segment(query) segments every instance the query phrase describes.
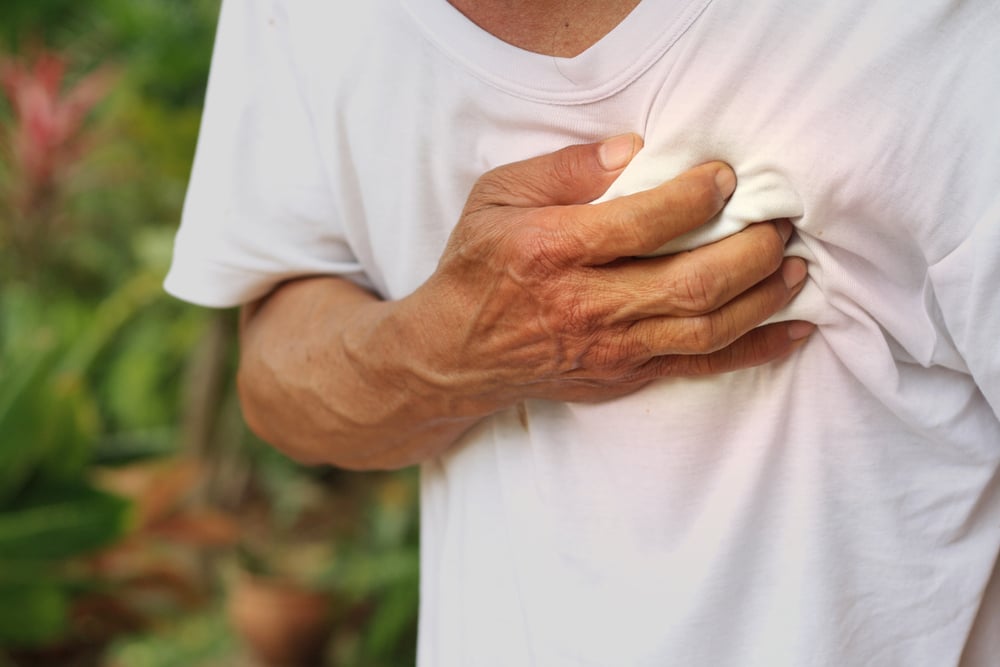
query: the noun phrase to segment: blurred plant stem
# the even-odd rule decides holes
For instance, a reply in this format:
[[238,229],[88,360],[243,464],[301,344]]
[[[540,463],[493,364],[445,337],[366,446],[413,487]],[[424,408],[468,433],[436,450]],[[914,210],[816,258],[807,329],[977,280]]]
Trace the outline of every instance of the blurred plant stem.
[[232,370],[231,358],[236,342],[236,323],[233,311],[213,311],[210,316],[200,340],[192,355],[188,376],[181,434],[181,438],[190,454],[201,459],[211,459],[218,451],[213,445]]

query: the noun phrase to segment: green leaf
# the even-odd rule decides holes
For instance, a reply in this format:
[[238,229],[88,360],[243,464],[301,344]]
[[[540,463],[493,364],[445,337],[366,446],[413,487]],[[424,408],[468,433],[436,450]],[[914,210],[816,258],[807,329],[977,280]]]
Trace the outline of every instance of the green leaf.
[[112,543],[127,532],[131,516],[131,504],[125,499],[88,487],[67,489],[33,489],[19,498],[18,505],[0,513],[0,555],[9,560],[59,559],[85,554]]
[[97,431],[98,422],[92,397],[80,380],[68,375],[36,375],[24,388],[24,392],[5,413],[0,409],[0,432],[3,436],[0,446],[0,508],[15,500],[20,490],[29,479],[40,476],[50,479],[77,479],[81,476],[90,456],[90,444]]
[[10,586],[19,585],[25,582],[33,582],[45,580],[49,583],[53,583],[57,580],[51,563],[43,562],[10,561],[5,559],[0,554],[0,590]]
[[56,585],[43,582],[38,583],[0,584],[0,645],[9,646],[28,646],[45,644],[59,638],[64,632],[67,626],[68,604],[65,593]]
[[390,656],[395,648],[403,644],[404,638],[409,634],[415,635],[419,598],[418,588],[414,586],[400,586],[389,591],[379,598],[371,619],[370,619],[364,640],[366,651],[376,656]]
[[88,314],[79,304],[46,303],[22,289],[5,286],[0,293],[2,336],[0,343],[0,367],[4,381],[0,386],[0,488],[0,508],[15,496],[29,479],[39,474],[41,467],[51,468],[52,476],[79,477],[88,456],[89,442],[97,433],[96,407],[79,374],[59,370],[61,359],[77,337]]
[[161,428],[105,435],[95,443],[92,454],[91,464],[106,467],[118,467],[151,460],[164,458],[177,452],[173,439],[174,431],[168,428]]
[[[127,323],[135,319],[142,310],[161,296],[158,278],[149,272],[133,276],[87,314],[76,304],[48,308],[51,312],[44,314],[20,291],[0,292],[0,301],[5,309],[4,335],[7,339],[0,349],[0,364],[5,365],[5,381],[0,388],[0,507],[9,502],[28,479],[37,474],[51,480],[72,480],[80,477],[91,457],[93,444],[100,430],[99,405],[86,375],[100,352],[108,347]],[[5,360],[19,357],[26,359],[15,364]],[[41,324],[44,335],[34,333]]]

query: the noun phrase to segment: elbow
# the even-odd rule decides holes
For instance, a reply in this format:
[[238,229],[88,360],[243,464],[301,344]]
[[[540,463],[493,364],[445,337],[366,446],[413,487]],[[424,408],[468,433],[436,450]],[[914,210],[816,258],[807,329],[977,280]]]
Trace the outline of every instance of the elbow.
[[286,424],[287,414],[274,398],[261,391],[263,385],[242,362],[236,377],[237,394],[243,420],[248,429],[258,438],[273,447],[299,464],[309,466],[328,465],[332,464],[318,448],[305,446],[301,441],[302,437]]
[[299,464],[309,466],[327,465],[350,471],[387,471],[405,468],[420,462],[398,452],[381,453],[374,455],[366,448],[359,447],[356,439],[335,429],[325,430],[320,425],[316,407],[311,414],[304,401],[287,398],[279,392],[273,379],[261,378],[259,373],[241,362],[236,381],[237,393],[244,422],[253,434]]

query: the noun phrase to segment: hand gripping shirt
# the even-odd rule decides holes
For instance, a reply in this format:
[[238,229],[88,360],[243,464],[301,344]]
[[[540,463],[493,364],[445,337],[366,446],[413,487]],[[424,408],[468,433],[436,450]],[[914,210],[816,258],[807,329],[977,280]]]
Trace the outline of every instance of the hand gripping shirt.
[[1000,592],[994,571],[1000,538],[1000,5],[986,0],[838,1],[645,0],[612,32],[576,58],[553,58],[517,49],[484,32],[442,0],[371,0],[364,2],[228,0],[223,8],[198,153],[166,289],[183,298],[209,306],[231,306],[261,297],[281,280],[309,274],[342,274],[389,300],[406,296],[431,274],[475,178],[498,165],[624,132],[641,133],[646,144],[605,197],[651,187],[701,162],[719,158],[734,165],[740,184],[723,213],[682,247],[710,242],[756,221],[788,216],[798,230],[788,250],[809,262],[808,286],[781,318],[807,318],[820,326],[805,345],[781,362],[710,378],[662,380],[628,397],[595,405],[534,401],[480,422],[449,453],[422,466],[420,664],[426,667],[510,666],[986,666],[1000,664]]

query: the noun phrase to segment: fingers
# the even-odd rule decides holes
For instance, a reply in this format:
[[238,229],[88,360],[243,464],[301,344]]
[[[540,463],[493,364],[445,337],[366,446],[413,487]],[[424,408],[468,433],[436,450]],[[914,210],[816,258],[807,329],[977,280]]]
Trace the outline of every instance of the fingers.
[[625,134],[597,143],[570,146],[552,153],[499,167],[483,175],[476,183],[467,202],[466,213],[496,206],[535,207],[580,204],[592,201],[604,193],[613,181],[642,146],[642,139],[636,134]]
[[624,375],[611,377],[578,377],[561,384],[555,392],[551,390],[537,392],[533,397],[580,402],[596,402],[627,395],[658,379],[670,377],[692,377],[713,375],[740,370],[768,363],[786,356],[804,344],[816,328],[814,324],[802,321],[788,321],[755,328],[726,347],[711,353],[690,355],[670,355],[655,357]]
[[[792,232],[792,225],[786,220],[751,225],[741,232],[693,251],[665,257],[627,262],[606,268],[605,283],[609,289],[621,294],[624,302],[622,320],[659,315],[691,316],[707,313],[725,304],[774,273],[782,264],[785,245]],[[789,287],[798,283],[804,275],[804,264],[794,263],[788,266],[789,272],[802,269],[802,275],[789,275]]]
[[[665,257],[628,261],[593,269],[601,272],[600,287],[607,295],[604,300],[609,309],[608,323],[620,323],[656,316],[668,315],[686,317],[708,313],[727,303],[777,271],[782,265],[785,245],[792,232],[792,225],[786,220],[753,224],[738,234],[693,251]],[[806,272],[804,262],[786,262],[783,275],[789,288],[800,282]]]
[[777,323],[753,329],[728,346],[709,354],[695,355],[674,355],[654,358],[645,364],[640,373],[647,378],[697,376],[710,375],[740,370],[767,363],[783,357],[802,345],[815,329],[815,325],[801,320]]
[[736,180],[731,168],[721,162],[711,162],[694,168],[655,188],[594,205],[583,207],[573,207],[565,210],[567,231],[578,244],[580,261],[593,265],[605,264],[621,257],[631,257],[652,253],[669,241],[705,223],[718,213],[735,188]]
[[741,232],[693,251],[674,255],[671,259],[669,281],[665,294],[672,306],[664,312],[680,316],[705,314],[730,301],[782,268],[785,285],[790,288],[798,284],[806,275],[805,262],[799,259],[789,261],[784,259],[785,246],[792,233],[791,223],[785,220],[751,225]]
[[629,328],[627,348],[649,356],[680,355],[695,355],[714,352],[729,345],[785,306],[801,289],[805,282],[806,268],[803,259],[794,257],[786,259],[781,270],[735,298],[722,307],[704,314],[688,317],[664,316],[635,321]]

